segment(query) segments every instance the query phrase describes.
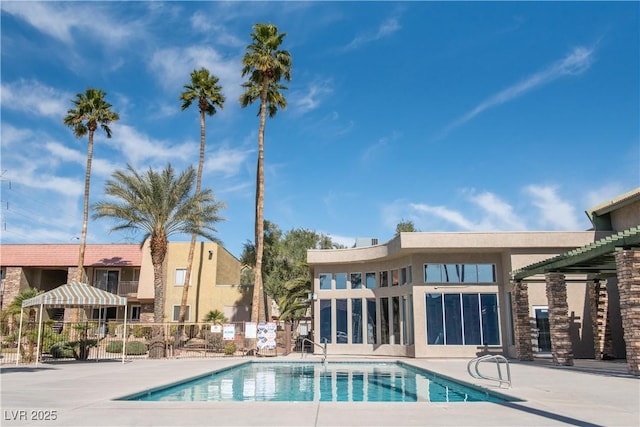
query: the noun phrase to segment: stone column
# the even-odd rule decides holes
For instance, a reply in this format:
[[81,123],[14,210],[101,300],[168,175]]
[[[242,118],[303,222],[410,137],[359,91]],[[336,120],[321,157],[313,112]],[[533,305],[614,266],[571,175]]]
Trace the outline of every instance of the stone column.
[[615,253],[617,271],[618,287],[620,295],[620,305],[624,338],[626,346],[626,357],[629,374],[640,376],[640,250],[623,250]]
[[568,314],[567,294],[565,278],[564,274],[558,273],[548,273],[545,275],[546,287],[546,292],[548,301],[550,330],[553,362],[558,365],[573,366],[573,359],[572,344],[570,334],[570,320]]
[[515,344],[516,350],[516,356],[518,360],[527,361],[533,360],[532,337],[531,319],[530,316],[528,294],[528,284],[519,281],[513,284],[512,295],[512,309],[514,325]]
[[596,279],[593,283],[588,285],[591,316],[594,344],[594,358],[601,361],[607,354],[606,346],[608,317],[608,295],[606,287],[606,281],[603,283]]
[[20,292],[22,284],[23,272],[21,267],[7,267],[4,282],[3,292],[2,299],[2,305],[0,308],[4,310],[13,302]]

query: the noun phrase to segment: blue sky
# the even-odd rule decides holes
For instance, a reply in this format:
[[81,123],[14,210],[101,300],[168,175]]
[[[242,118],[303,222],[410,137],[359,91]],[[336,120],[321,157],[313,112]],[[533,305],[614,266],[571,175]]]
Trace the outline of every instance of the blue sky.
[[[2,242],[7,243],[73,243],[81,228],[83,186],[87,140],[76,138],[61,122],[75,95],[91,87],[102,88],[122,120],[112,125],[113,139],[96,136],[90,203],[103,199],[104,180],[128,163],[140,169],[163,167],[169,161],[178,169],[197,164],[199,133],[198,110],[181,111],[179,96],[193,69],[205,66],[220,79],[227,100],[223,110],[207,120],[207,149],[203,184],[227,205],[217,235],[231,252],[239,257],[243,243],[253,237],[258,105],[240,108],[241,62],[254,23],[271,22],[287,34],[283,46],[293,57],[292,79],[285,94],[289,107],[267,122],[265,145],[265,217],[284,229],[307,228],[328,234],[349,247],[356,237],[392,238],[397,222],[410,219],[420,231],[583,230],[591,227],[583,210],[640,185],[640,45],[639,2],[241,2],[89,2],[1,2],[1,68]],[[108,232],[112,222],[102,220],[89,222],[88,243],[139,243],[140,236]]]

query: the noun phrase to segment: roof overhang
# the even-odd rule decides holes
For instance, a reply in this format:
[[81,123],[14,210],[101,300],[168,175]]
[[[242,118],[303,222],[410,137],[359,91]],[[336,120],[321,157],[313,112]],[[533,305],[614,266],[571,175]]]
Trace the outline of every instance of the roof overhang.
[[535,275],[549,273],[578,274],[591,274],[593,278],[604,278],[616,275],[615,252],[625,249],[635,249],[640,248],[640,225],[598,240],[585,246],[577,248],[547,260],[536,263],[512,272],[512,279],[517,282]]

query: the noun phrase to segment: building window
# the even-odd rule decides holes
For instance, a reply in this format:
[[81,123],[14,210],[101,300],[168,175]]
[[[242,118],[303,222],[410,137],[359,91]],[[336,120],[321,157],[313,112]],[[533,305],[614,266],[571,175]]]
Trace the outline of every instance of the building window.
[[331,332],[332,326],[332,318],[331,314],[332,308],[332,299],[321,299],[319,304],[320,310],[320,343],[332,343],[332,336]]
[[406,285],[407,283],[407,272],[406,268],[401,268],[400,271],[400,284],[402,285]]
[[444,294],[436,293],[426,293],[426,299],[427,345],[500,345],[500,340],[497,299],[497,294],[451,293]]
[[352,309],[352,317],[351,315],[352,323],[352,344],[362,344],[363,340],[363,336],[362,307],[362,299],[351,299]]
[[412,283],[412,267],[410,264],[407,268],[407,283],[410,284]]
[[395,270],[391,270],[391,285],[394,286],[398,286],[399,282],[399,273],[398,269],[393,269]]
[[436,264],[430,263],[424,265],[424,279],[425,283],[496,283],[495,264]]
[[367,317],[367,344],[377,344],[377,320],[376,299],[366,299]]
[[177,286],[184,286],[186,275],[186,270],[185,268],[175,269],[174,285]]
[[376,274],[373,272],[369,272],[365,274],[366,289],[375,289],[376,287]]
[[[180,305],[173,305],[173,317],[172,321],[175,322],[179,321]],[[190,320],[190,305],[187,305],[186,307],[185,322],[189,322]]]
[[350,275],[351,289],[361,289],[362,287],[362,274],[360,273],[351,273]]
[[392,336],[393,334],[392,344],[401,344],[400,329],[400,297],[395,296],[391,298],[392,306]]
[[341,289],[339,290],[347,289],[347,274],[345,273],[336,273],[335,276],[335,281],[336,289]]
[[133,321],[139,321],[140,319],[141,306],[139,305],[135,305],[130,307],[131,309],[131,313],[130,320]]
[[388,287],[388,272],[386,271],[382,271],[378,274],[380,274],[380,287]]
[[380,322],[381,330],[381,344],[390,344],[389,329],[389,308],[388,304],[389,298],[384,298],[380,298],[380,304],[381,324]]
[[331,288],[331,284],[332,278],[331,274],[320,274],[319,277],[319,289],[322,290],[330,290]]
[[348,320],[347,303],[347,299],[336,299],[336,344],[344,344],[348,343]]

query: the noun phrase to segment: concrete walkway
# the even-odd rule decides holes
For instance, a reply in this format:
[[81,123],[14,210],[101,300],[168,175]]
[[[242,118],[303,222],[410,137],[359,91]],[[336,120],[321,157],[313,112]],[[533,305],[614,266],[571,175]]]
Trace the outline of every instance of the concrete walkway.
[[[270,402],[154,402],[116,401],[112,399],[147,389],[160,386],[246,361],[253,358],[220,358],[184,360],[137,360],[123,364],[119,362],[52,363],[20,366],[1,366],[2,426],[152,426],[450,426],[540,426],[563,425],[590,426],[640,426],[640,380],[626,374],[626,365],[618,362],[577,361],[573,368],[555,367],[547,362],[511,363],[512,389],[500,389],[490,381],[473,379],[466,372],[466,360],[405,359],[407,363],[518,398],[523,401],[499,404],[491,403],[378,403],[308,402],[300,403]],[[301,360],[299,353],[285,357],[254,359],[260,361]],[[328,360],[364,360],[334,356]],[[485,365],[482,371],[491,374],[492,365]],[[318,356],[308,356],[304,360],[319,360]]]

